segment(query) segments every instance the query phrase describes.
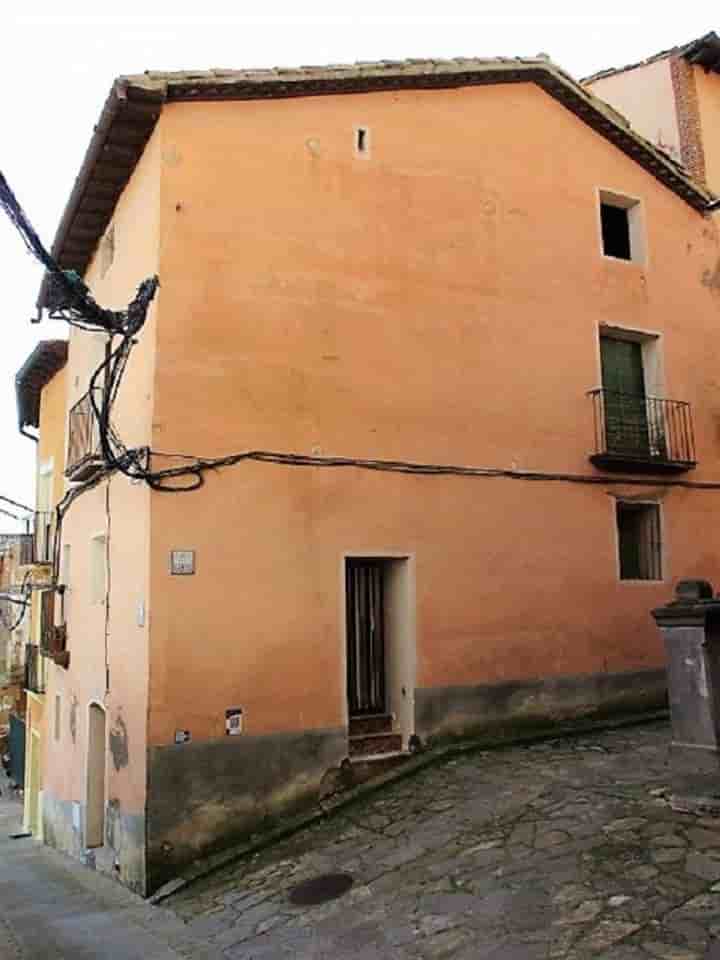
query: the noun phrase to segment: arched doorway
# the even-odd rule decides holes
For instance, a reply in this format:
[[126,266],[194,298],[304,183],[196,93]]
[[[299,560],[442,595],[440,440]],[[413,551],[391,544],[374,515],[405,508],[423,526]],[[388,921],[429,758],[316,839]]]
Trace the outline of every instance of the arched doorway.
[[87,848],[103,846],[104,841],[105,802],[106,788],[106,723],[105,712],[98,704],[92,703],[89,708],[88,719],[86,823],[86,834],[85,843]]

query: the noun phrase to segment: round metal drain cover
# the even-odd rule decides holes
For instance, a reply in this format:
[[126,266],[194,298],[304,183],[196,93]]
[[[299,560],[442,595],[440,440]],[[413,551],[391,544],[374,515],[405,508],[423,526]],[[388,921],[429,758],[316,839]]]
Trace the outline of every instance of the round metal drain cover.
[[339,897],[346,893],[353,885],[353,879],[348,873],[336,873],[322,875],[300,883],[289,892],[289,902],[299,906],[308,906],[317,905]]

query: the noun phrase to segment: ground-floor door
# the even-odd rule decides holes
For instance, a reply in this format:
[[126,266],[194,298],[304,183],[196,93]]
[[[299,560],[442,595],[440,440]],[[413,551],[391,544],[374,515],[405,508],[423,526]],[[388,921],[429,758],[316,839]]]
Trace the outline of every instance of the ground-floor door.
[[40,735],[36,730],[31,730],[28,740],[28,763],[26,789],[27,787],[26,810],[27,827],[34,837],[39,837],[41,821],[40,814],[40,760],[41,740]]
[[105,712],[98,704],[91,704],[88,713],[87,772],[86,813],[86,844],[87,848],[103,846],[104,841],[104,831],[106,792],[106,728]]
[[346,560],[347,686],[348,705],[350,718],[385,713],[387,707],[386,696],[385,609],[383,563],[376,559],[355,558]]

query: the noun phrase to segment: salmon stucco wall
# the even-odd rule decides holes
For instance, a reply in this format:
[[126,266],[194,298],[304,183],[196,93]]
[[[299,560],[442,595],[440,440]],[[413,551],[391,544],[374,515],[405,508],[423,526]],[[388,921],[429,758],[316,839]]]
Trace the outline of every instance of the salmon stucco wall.
[[670,59],[665,58],[599,78],[586,84],[587,88],[595,95],[606,101],[627,118],[634,130],[654,144],[667,152],[676,161],[681,162],[680,133],[677,120]]
[[[702,279],[720,257],[717,228],[546,94],[528,83],[505,86],[239,102],[169,104],[162,113],[162,311],[159,316],[153,447],[207,457],[254,449],[592,475],[593,421],[587,391],[600,383],[599,333],[603,324],[657,334],[663,360],[661,395],[693,404],[700,479],[720,478],[717,438],[718,296]],[[149,710],[149,839],[152,868],[158,877],[184,858],[320,789],[324,771],[347,755],[343,564],[345,555],[406,557],[415,567],[416,667],[410,690],[417,729],[425,738],[501,722],[505,711],[532,716],[595,709],[628,693],[644,704],[662,697],[662,648],[648,610],[670,596],[675,578],[699,574],[720,581],[712,495],[657,485],[622,486],[445,477],[243,463],[207,475],[205,487],[186,496],[152,493],[151,564],[152,619]],[[619,582],[614,509],[617,495],[660,500],[665,545],[662,582]],[[601,254],[598,193],[601,188],[639,199],[647,252],[644,262],[620,262]],[[189,577],[169,574],[171,550],[195,550],[196,572]],[[243,735],[225,736],[225,710],[243,709]],[[305,733],[305,771],[292,768],[290,745]],[[368,150],[357,151],[356,127],[366,127]],[[189,731],[190,743],[174,744],[175,731]]]
[[715,72],[708,72],[696,65],[693,69],[695,84],[707,183],[716,194],[720,194],[720,75]]
[[[149,490],[118,475],[81,494],[66,514],[62,532],[61,577],[67,585],[65,600],[70,668],[51,667],[48,701],[58,692],[62,701],[61,740],[49,754],[44,795],[45,831],[48,841],[76,855],[93,857],[99,868],[114,871],[125,883],[141,891],[145,889],[144,839],[145,835],[145,760],[148,662],[146,609],[149,603]],[[151,140],[116,208],[111,227],[101,242],[85,278],[100,304],[120,309],[132,299],[140,282],[157,272],[159,249],[159,202],[160,131]],[[154,306],[128,365],[114,411],[114,423],[128,446],[144,446],[150,442],[155,341],[155,310]],[[85,848],[89,709],[93,703],[105,710],[106,745],[105,846],[89,854]],[[105,358],[106,336],[72,329],[67,370],[69,407],[87,391],[90,375]],[[98,597],[98,582],[106,587]]]

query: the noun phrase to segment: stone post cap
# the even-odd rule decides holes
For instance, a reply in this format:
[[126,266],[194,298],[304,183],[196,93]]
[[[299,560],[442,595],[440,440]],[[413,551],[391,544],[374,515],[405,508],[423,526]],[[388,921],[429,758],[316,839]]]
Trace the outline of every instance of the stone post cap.
[[677,601],[686,602],[694,602],[713,599],[714,592],[712,584],[709,581],[701,579],[680,580],[675,587],[675,594]]

